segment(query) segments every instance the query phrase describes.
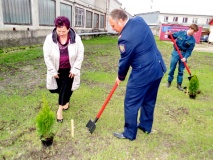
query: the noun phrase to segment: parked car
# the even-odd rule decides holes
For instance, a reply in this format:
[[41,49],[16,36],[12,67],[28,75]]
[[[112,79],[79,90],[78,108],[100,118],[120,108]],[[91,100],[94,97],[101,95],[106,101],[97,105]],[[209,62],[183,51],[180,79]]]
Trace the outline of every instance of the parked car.
[[203,35],[202,37],[201,35],[200,42],[208,42],[208,37],[210,36],[206,35]]

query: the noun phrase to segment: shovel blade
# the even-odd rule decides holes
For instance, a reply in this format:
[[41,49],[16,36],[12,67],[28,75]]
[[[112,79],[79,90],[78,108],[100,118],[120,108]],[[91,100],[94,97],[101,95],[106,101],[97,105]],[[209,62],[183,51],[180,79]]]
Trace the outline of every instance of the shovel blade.
[[93,132],[96,128],[95,122],[94,122],[90,120],[89,120],[86,126],[89,130],[92,135]]
[[187,78],[189,79],[189,82],[191,80],[192,76],[191,76]]

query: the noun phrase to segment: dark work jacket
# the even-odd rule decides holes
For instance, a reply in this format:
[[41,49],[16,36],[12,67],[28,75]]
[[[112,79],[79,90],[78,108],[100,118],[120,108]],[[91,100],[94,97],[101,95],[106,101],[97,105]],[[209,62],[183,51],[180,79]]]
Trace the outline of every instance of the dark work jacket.
[[[178,31],[180,32],[176,32],[172,34],[174,39],[176,39],[176,43],[178,47],[182,52],[181,52],[183,57],[187,58],[186,59],[191,56],[191,54],[195,46],[196,41],[195,40],[194,36],[187,36],[187,31]],[[175,50],[175,47],[174,48]]]
[[141,17],[136,17],[129,19],[119,36],[118,45],[120,52],[120,56],[118,72],[118,77],[120,80],[124,80],[131,65],[132,70],[128,82],[127,87],[140,87],[145,85],[162,77],[166,71],[166,66],[163,59],[161,54],[156,45],[154,37],[149,27]]

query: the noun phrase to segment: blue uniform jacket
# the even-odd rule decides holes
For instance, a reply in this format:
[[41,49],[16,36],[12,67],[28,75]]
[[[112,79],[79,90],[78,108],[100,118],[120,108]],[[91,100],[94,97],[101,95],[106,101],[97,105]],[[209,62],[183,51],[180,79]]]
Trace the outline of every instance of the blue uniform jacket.
[[196,42],[194,36],[187,36],[187,31],[178,31],[180,32],[176,32],[172,34],[174,39],[176,39],[176,43],[180,50],[182,50],[182,52],[181,52],[183,57],[187,58],[186,59],[191,56],[192,50],[194,49],[195,43]]
[[149,83],[162,77],[166,71],[166,66],[160,52],[157,47],[154,37],[149,27],[141,17],[135,17],[130,19],[125,26],[119,36],[118,44],[120,52],[120,56],[118,72],[118,77],[120,80],[124,80],[131,65],[132,70],[128,82],[127,87],[138,87],[143,86]]

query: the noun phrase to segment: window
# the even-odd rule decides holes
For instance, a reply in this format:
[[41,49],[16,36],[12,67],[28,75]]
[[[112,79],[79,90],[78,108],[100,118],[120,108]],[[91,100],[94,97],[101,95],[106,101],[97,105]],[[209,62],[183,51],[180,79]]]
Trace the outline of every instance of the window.
[[83,25],[84,15],[84,9],[76,7],[75,10],[75,26],[79,27],[83,27],[84,23]]
[[61,3],[60,8],[60,14],[61,16],[65,16],[69,19],[71,24],[70,24],[72,27],[72,6],[65,4]]
[[2,0],[3,16],[3,22],[6,24],[30,24],[32,23],[31,16],[31,7],[30,0]]
[[164,22],[168,22],[168,16],[165,16],[164,18]]
[[178,17],[173,17],[173,22],[178,22]]
[[210,24],[209,23],[211,19],[207,19],[206,24]]
[[88,11],[86,11],[86,28],[92,28],[92,12]]
[[192,24],[193,23],[197,23],[198,19],[199,18],[193,18]]
[[187,23],[188,19],[189,18],[184,17],[186,18],[183,18],[183,23]]
[[100,28],[104,28],[104,24],[105,20],[104,15],[100,15]]
[[38,0],[39,8],[39,24],[42,25],[54,25],[54,21],[56,17],[56,5],[54,0]]
[[94,19],[93,24],[93,28],[99,28],[99,15],[95,13],[94,14]]

